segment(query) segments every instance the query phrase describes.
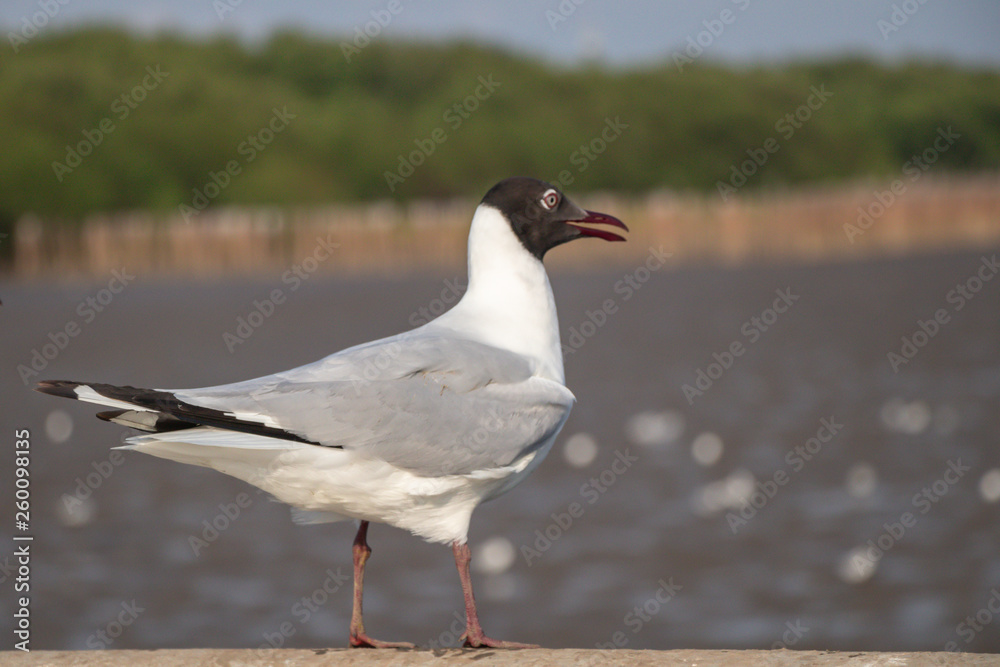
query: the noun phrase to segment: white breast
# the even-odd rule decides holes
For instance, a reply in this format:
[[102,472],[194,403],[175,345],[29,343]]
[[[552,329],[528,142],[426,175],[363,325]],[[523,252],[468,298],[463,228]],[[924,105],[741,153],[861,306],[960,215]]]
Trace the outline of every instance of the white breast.
[[473,218],[468,246],[469,286],[463,298],[454,308],[435,320],[434,324],[450,328],[481,342],[518,353],[531,360],[538,375],[565,384],[564,373],[556,307],[548,278],[542,262],[529,253],[517,237],[500,211],[490,206],[479,205]]

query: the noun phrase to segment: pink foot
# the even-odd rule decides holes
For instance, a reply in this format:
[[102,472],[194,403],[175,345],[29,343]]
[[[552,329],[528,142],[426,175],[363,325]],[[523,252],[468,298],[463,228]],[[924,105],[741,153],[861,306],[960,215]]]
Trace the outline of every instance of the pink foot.
[[363,633],[358,634],[351,634],[349,642],[351,648],[416,648],[414,644],[406,642],[388,642],[374,639]]
[[463,635],[465,639],[464,646],[470,648],[494,648],[517,649],[523,649],[540,648],[539,645],[530,644],[492,639],[480,633],[471,637]]

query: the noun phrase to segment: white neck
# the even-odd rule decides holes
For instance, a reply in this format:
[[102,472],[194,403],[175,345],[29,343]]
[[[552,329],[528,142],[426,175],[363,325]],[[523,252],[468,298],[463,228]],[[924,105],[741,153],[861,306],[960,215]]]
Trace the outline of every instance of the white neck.
[[456,306],[433,322],[458,331],[479,341],[529,357],[535,363],[537,375],[565,383],[556,307],[546,272],[541,261],[529,253],[514,233],[505,217],[494,207],[479,205],[473,218],[469,238],[468,252],[469,280],[467,292]]

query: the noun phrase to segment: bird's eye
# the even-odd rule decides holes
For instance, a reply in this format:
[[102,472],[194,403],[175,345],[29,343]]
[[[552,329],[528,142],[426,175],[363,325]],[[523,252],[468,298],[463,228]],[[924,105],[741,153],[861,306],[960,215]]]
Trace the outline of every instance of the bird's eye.
[[542,206],[549,210],[555,209],[559,202],[559,194],[554,190],[550,189],[543,194],[541,201]]

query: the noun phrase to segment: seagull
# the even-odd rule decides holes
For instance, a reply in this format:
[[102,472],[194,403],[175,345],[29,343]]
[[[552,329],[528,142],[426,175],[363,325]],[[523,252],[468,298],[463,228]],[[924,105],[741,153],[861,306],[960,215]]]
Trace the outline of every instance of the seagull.
[[566,386],[555,301],[542,260],[548,249],[585,236],[624,242],[622,235],[588,225],[606,225],[628,230],[616,217],[582,209],[549,182],[515,176],[491,187],[475,210],[468,239],[468,288],[460,301],[443,315],[411,331],[346,349],[309,364],[256,379],[205,388],[171,390],[64,381],[41,381],[36,391],[115,408],[96,417],[145,432],[127,439],[124,448],[183,463],[208,467],[250,483],[291,506],[295,522],[305,524],[355,519],[360,522],[353,545],[354,594],[348,641],[351,647],[412,648],[412,643],[378,641],[367,634],[362,617],[364,568],[371,553],[366,537],[370,521],[402,528],[429,542],[451,545],[461,582],[466,614],[465,647],[528,648],[533,645],[490,639],[480,626],[469,569],[472,554],[467,542],[471,515],[479,504],[511,490],[543,461],[568,417],[575,398]]

